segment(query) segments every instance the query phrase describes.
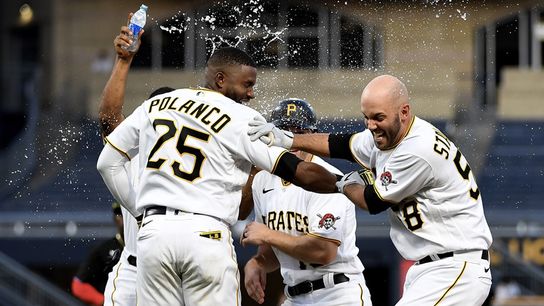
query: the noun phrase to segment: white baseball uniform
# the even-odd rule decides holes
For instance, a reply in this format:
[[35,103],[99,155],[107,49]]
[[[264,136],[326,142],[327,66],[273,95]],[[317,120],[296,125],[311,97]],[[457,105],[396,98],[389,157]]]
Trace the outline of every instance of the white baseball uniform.
[[[390,236],[397,249],[406,260],[420,261],[427,257],[430,262],[418,263],[411,267],[406,277],[404,294],[397,305],[481,305],[487,296],[491,285],[491,275],[489,271],[489,260],[481,259],[488,256],[487,251],[493,241],[484,215],[482,199],[471,170],[466,160],[456,146],[431,124],[414,116],[408,132],[396,147],[388,150],[379,150],[375,145],[371,132],[366,130],[351,137],[350,148],[354,157],[361,165],[374,170],[376,179],[372,188],[379,199],[392,205],[388,210],[391,227]],[[453,255],[445,256],[452,251]]]
[[[336,259],[328,265],[318,266],[300,261],[273,247],[272,248],[280,264],[282,277],[286,286],[292,286],[308,280],[326,279],[334,274],[342,273],[349,277],[350,281],[329,286],[306,294],[302,294],[291,297],[286,290],[287,298],[283,305],[372,305],[369,292],[362,273],[364,267],[357,255],[359,250],[355,245],[356,236],[355,232],[356,228],[355,207],[343,194],[320,194],[307,191],[267,172],[261,171],[255,175],[252,188],[256,221],[264,224],[271,228],[294,236],[311,235],[318,238],[333,241],[339,244]],[[341,174],[338,170],[314,155],[312,161],[324,167],[331,172]]]
[[[131,306],[136,305],[136,292],[137,268],[135,264],[138,227],[138,222],[130,212],[122,206],[123,222],[123,230],[125,245],[122,251],[120,259],[109,274],[104,293],[104,306]],[[133,185],[137,187],[138,181],[138,160],[136,158],[126,164],[127,171],[131,179]]]
[[[229,228],[237,219],[242,187],[247,180],[252,164],[271,172],[282,167],[278,162],[286,151],[278,148],[269,148],[261,142],[252,143],[247,135],[248,121],[260,115],[255,110],[237,103],[217,92],[206,89],[181,89],[148,99],[117,127],[107,138],[109,144],[128,158],[132,158],[139,152],[140,169],[138,174],[140,181],[136,194],[136,207],[138,211],[146,211],[142,226],[138,234],[138,305],[240,305],[240,285],[236,257]],[[98,166],[110,190],[120,198],[130,198],[126,190],[114,187],[113,176],[101,164],[111,152],[107,145],[99,159]]]

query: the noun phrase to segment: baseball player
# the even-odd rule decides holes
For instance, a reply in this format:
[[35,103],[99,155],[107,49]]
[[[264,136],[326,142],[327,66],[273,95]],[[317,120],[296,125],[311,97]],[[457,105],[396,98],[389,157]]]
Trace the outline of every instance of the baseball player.
[[304,150],[320,155],[356,161],[365,169],[347,174],[337,183],[339,190],[360,207],[374,214],[387,210],[391,223],[390,237],[403,258],[417,262],[409,269],[405,282],[404,293],[397,305],[481,305],[488,295],[491,284],[488,248],[493,240],[483,212],[482,198],[469,165],[457,147],[443,133],[427,122],[412,115],[406,87],[401,81],[391,75],[383,75],[372,80],[364,89],[361,98],[361,108],[368,130],[352,135],[339,135],[319,134],[305,135],[295,134],[275,128],[273,124],[254,121],[250,132],[253,138],[286,148]]
[[[142,225],[138,233],[138,263],[137,286],[138,305],[240,305],[239,275],[229,226],[237,220],[242,187],[247,180],[252,164],[302,186],[321,192],[334,192],[336,176],[317,164],[305,162],[279,148],[269,148],[261,142],[251,142],[247,134],[247,123],[256,116],[264,120],[256,111],[241,104],[254,98],[253,87],[256,81],[255,63],[246,53],[235,48],[224,48],[216,51],[208,61],[205,74],[205,87],[181,89],[157,96],[144,102],[106,138],[107,144],[100,155],[97,166],[107,186],[118,200],[144,214]],[[128,181],[127,172],[123,165],[138,154],[140,165],[138,176],[140,181],[136,191]]]
[[[142,215],[133,208],[129,210],[121,206],[123,216],[124,226],[125,247],[121,254],[120,259],[109,274],[104,293],[104,305],[132,306],[136,304],[137,256],[136,248],[138,227],[138,220],[141,221]],[[138,49],[140,42],[139,41],[135,52],[129,52],[122,47],[130,44],[128,27],[122,26],[119,34],[114,40],[114,46],[117,56],[111,75],[103,91],[102,98],[99,109],[99,120],[103,137],[108,136],[124,119],[122,112],[127,77],[132,60]],[[138,159],[134,159],[125,165],[131,177],[130,183],[134,186],[138,184]],[[168,87],[162,87],[153,92],[150,97],[173,90]],[[142,29],[140,36],[144,33]]]
[[[245,267],[245,285],[249,295],[261,305],[264,301],[264,289],[266,282],[266,273],[281,268],[281,273],[284,280],[286,300],[282,305],[372,305],[369,292],[362,273],[364,267],[357,255],[359,250],[355,245],[355,232],[356,228],[355,209],[352,203],[342,194],[320,194],[307,191],[267,172],[261,171],[253,177],[252,190],[256,222],[247,225],[241,243],[259,245],[258,254],[248,261]],[[316,131],[316,116],[309,103],[299,99],[282,100],[272,113],[271,119],[276,126],[294,133],[312,133]],[[331,172],[341,174],[341,172],[318,157],[302,151],[291,152],[301,159],[320,164]]]

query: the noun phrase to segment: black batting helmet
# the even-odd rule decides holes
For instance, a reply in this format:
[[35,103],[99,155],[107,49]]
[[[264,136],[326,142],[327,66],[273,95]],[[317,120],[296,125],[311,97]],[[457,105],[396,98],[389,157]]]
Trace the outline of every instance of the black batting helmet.
[[294,98],[284,100],[280,101],[277,107],[272,112],[270,121],[271,121],[278,127],[282,129],[296,128],[301,129],[305,129],[315,131],[317,130],[316,123],[316,114],[310,104],[303,100]]

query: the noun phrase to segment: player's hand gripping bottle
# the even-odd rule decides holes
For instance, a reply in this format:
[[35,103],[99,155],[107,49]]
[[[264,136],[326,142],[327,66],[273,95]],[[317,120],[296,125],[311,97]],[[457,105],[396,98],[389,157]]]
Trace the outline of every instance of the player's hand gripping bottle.
[[138,37],[141,30],[145,25],[146,21],[146,15],[148,7],[146,5],[142,4],[137,12],[133,14],[133,15],[130,20],[129,26],[128,26],[130,30],[132,33],[132,43],[131,45],[127,47],[127,51],[134,52],[135,52],[138,41]]

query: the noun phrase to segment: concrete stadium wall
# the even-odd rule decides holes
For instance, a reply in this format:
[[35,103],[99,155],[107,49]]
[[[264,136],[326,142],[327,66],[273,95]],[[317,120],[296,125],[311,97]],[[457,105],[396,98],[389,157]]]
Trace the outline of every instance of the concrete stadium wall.
[[508,68],[503,70],[502,75],[502,83],[499,89],[498,104],[498,109],[497,114],[500,119],[509,120],[544,120],[544,71],[537,71],[526,69]]
[[[438,2],[434,5],[422,3],[402,4],[380,4],[355,1],[340,6],[336,1],[319,2],[333,10],[348,14],[380,28],[384,36],[384,69],[379,71],[321,70],[261,70],[257,88],[258,100],[267,104],[282,98],[294,96],[308,99],[322,116],[333,117],[359,117],[359,96],[364,85],[374,76],[385,73],[396,75],[407,83],[417,115],[432,119],[451,119],[457,107],[472,103],[473,48],[475,30],[479,27],[531,5],[536,1],[516,1],[504,1],[500,4],[475,2],[459,5]],[[104,0],[90,1],[56,0],[52,25],[53,70],[50,75],[54,96],[67,96],[65,109],[76,111],[83,107],[91,115],[95,115],[99,96],[108,75],[94,75],[89,71],[92,60],[101,49],[112,50],[112,40],[117,34],[120,25],[126,23],[126,12],[138,8],[140,1],[113,2]],[[129,113],[153,88],[164,85],[183,87],[199,84],[199,71],[166,71],[136,70],[131,73],[126,109]],[[174,4],[169,1],[153,1],[150,10],[151,19],[148,24],[156,23],[178,12],[199,6],[203,2],[189,1]]]
[[[305,99],[311,103],[320,117],[337,118],[353,118],[361,116],[359,101],[362,89],[372,78],[381,73],[361,71],[298,71],[290,70],[284,71],[260,70],[258,77],[256,89],[256,98],[250,105],[264,114],[280,100],[289,97],[295,97]],[[152,72],[144,70],[133,70],[129,76],[124,113],[129,114],[155,89],[162,86],[170,86],[175,88],[192,87],[200,84],[202,71],[170,71]],[[422,80],[407,80],[411,96],[413,106],[418,115],[426,118],[445,119],[453,115],[454,108],[453,100],[456,95],[456,83],[442,84],[429,78],[430,81]],[[92,117],[96,117],[98,105],[102,90],[109,76],[105,74],[94,74],[92,79],[87,106],[88,114]]]

